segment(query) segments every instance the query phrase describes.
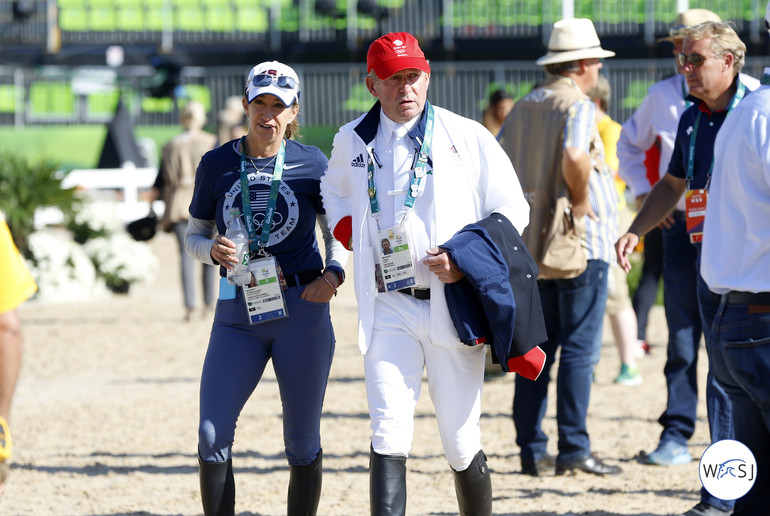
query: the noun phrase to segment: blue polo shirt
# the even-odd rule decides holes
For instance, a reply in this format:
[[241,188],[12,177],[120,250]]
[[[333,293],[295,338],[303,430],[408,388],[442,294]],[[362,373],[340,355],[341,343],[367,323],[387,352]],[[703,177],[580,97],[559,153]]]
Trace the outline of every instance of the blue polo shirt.
[[[693,104],[684,111],[680,119],[676,136],[674,150],[669,164],[668,171],[672,176],[685,179],[687,175],[690,141],[691,134],[695,128],[699,112],[701,115],[697,130],[697,135],[693,168],[693,178],[688,188],[693,189],[706,188],[709,170],[713,161],[715,139],[728,113],[728,109],[711,112],[704,101],[690,95],[686,99]],[[750,91],[747,87],[745,95],[749,95]],[[732,97],[728,105],[732,105]],[[738,81],[736,77],[734,84]]]

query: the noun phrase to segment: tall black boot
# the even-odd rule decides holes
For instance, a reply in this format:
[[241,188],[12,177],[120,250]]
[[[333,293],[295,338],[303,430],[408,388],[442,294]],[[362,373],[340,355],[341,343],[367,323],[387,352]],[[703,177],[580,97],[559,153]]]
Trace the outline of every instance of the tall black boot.
[[235,487],[232,466],[232,460],[214,463],[206,462],[199,457],[199,472],[201,496],[204,516],[234,516],[235,498]]
[[406,457],[380,455],[372,450],[370,454],[370,506],[371,516],[404,516],[406,511]]
[[460,516],[492,516],[492,486],[484,452],[480,450],[476,455],[467,469],[462,471],[454,471],[455,488],[458,501]]
[[316,516],[321,493],[322,483],[322,449],[313,463],[305,466],[290,466],[290,476],[288,494],[287,512],[288,516]]

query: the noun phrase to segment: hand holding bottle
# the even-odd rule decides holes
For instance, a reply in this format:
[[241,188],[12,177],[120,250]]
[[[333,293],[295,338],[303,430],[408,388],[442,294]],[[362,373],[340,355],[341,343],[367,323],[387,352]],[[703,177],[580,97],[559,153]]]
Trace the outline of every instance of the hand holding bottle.
[[249,270],[249,239],[248,234],[242,222],[239,209],[233,208],[230,212],[230,218],[225,236],[217,235],[211,250],[212,258],[227,269],[227,278],[229,283],[235,285],[248,285],[251,281],[251,274]]

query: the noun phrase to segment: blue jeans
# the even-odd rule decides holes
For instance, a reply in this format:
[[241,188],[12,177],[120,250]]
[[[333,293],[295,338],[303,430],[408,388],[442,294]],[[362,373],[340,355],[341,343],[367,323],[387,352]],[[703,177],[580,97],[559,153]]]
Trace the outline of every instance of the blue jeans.
[[676,211],[674,224],[671,228],[663,230],[663,261],[664,305],[669,333],[666,362],[664,368],[664,374],[666,378],[668,399],[666,409],[657,421],[664,427],[659,442],[673,441],[684,446],[694,432],[698,397],[697,390],[697,358],[702,328],[697,295],[697,249],[689,242],[684,214]]
[[663,268],[662,245],[662,238],[661,229],[656,227],[644,236],[644,255],[641,276],[632,300],[632,305],[637,318],[639,340],[645,340],[649,312],[656,299]]
[[521,458],[525,460],[538,460],[546,454],[547,437],[542,429],[542,420],[545,414],[550,373],[558,348],[561,347],[556,387],[558,436],[558,463],[567,464],[587,457],[591,452],[586,423],[592,380],[592,354],[597,333],[601,331],[607,296],[608,263],[597,260],[589,260],[586,270],[577,278],[564,280],[539,280],[538,285],[549,340],[541,346],[547,356],[544,370],[535,382],[516,375],[513,403],[513,419],[517,434],[516,441],[521,449]]
[[735,502],[734,516],[767,514],[767,494],[770,490],[770,381],[770,306],[751,306],[743,304],[728,304],[725,296],[721,296],[711,329],[711,338],[721,352],[724,362],[713,363],[711,370],[724,388],[732,404],[732,412],[735,422],[734,429],[735,439],[745,444],[752,452],[757,462],[755,485],[746,495]]
[[[718,383],[714,373],[715,368],[723,367],[725,359],[724,353],[714,338],[711,331],[720,303],[719,297],[710,292],[706,283],[699,273],[698,278],[698,298],[709,365],[706,383],[706,400],[711,443],[726,439],[734,439],[732,405],[729,398],[722,385]],[[733,508],[735,502],[714,498],[705,488],[701,488],[701,500],[723,510],[729,510]],[[700,271],[700,254],[697,263]],[[699,253],[701,248],[698,246]]]

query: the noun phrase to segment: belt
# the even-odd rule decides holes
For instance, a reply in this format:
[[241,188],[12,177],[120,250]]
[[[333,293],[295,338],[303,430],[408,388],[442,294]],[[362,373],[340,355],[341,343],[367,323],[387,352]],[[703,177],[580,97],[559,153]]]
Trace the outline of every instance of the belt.
[[756,293],[741,291],[732,291],[727,294],[727,304],[735,304],[758,305],[770,306],[770,292],[764,292]]
[[293,274],[289,274],[285,275],[285,280],[288,287],[295,287],[308,284],[318,278],[323,272],[319,270],[317,271],[306,271]]
[[398,292],[407,295],[411,296],[419,300],[430,300],[430,288],[405,288],[403,289],[399,289]]

